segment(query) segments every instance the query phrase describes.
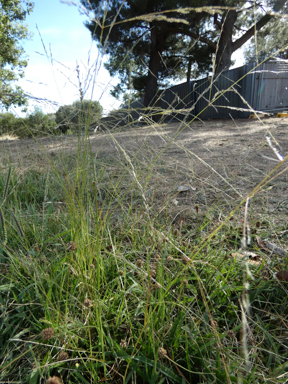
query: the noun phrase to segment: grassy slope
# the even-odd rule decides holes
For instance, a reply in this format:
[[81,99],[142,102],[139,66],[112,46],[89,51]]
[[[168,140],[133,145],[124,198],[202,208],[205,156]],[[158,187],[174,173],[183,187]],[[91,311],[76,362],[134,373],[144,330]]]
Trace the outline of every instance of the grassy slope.
[[[0,381],[14,380],[23,383],[45,383],[48,377],[56,376],[64,383],[224,383],[235,382],[252,383],[284,383],[287,379],[287,349],[285,343],[287,332],[287,289],[285,283],[274,278],[273,273],[277,272],[278,258],[265,256],[259,249],[255,240],[257,234],[277,233],[280,240],[285,241],[286,226],[277,227],[273,219],[268,223],[257,222],[252,228],[252,243],[250,248],[260,255],[254,263],[233,258],[232,254],[239,250],[243,236],[241,217],[238,211],[231,212],[219,223],[217,207],[209,207],[209,215],[200,215],[199,206],[195,206],[195,219],[193,223],[183,218],[172,222],[164,200],[160,210],[152,180],[152,161],[144,164],[123,152],[125,162],[98,158],[90,153],[88,140],[86,146],[80,146],[75,158],[58,157],[43,171],[29,170],[19,175],[13,168],[7,185],[7,171],[1,174],[0,185],[3,197],[1,208],[7,236],[1,226],[0,325]],[[281,269],[285,269],[286,260],[281,260]],[[56,377],[49,383],[58,383]],[[65,169],[65,175],[58,169]]]

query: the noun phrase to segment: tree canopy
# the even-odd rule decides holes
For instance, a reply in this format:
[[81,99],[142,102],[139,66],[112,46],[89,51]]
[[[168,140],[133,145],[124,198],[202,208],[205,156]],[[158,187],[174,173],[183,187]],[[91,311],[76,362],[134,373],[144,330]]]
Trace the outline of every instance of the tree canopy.
[[26,99],[21,88],[17,85],[13,87],[13,83],[25,75],[23,70],[27,64],[27,59],[24,54],[24,49],[20,46],[21,41],[26,39],[30,36],[27,28],[23,23],[26,17],[33,9],[33,5],[30,1],[12,0],[0,0],[0,106],[7,108],[12,105],[16,105],[20,106],[26,104]]
[[94,39],[98,41],[101,49],[110,56],[107,65],[110,74],[118,74],[121,81],[120,85],[114,89],[114,96],[118,96],[122,92],[134,90],[138,96],[144,90],[144,105],[148,106],[152,104],[159,85],[167,80],[180,78],[186,75],[188,80],[191,76],[191,68],[195,75],[213,68],[215,74],[219,73],[230,67],[232,54],[251,38],[258,31],[274,18],[270,10],[277,12],[283,8],[285,0],[240,1],[236,3],[231,0],[170,0],[166,1],[134,0],[103,2],[99,0],[81,0],[82,4],[93,11],[95,17],[85,24],[91,32]]
[[251,40],[249,44],[244,51],[244,55],[247,62],[260,62],[266,59],[275,55],[280,58],[284,59],[288,59],[288,30],[287,26],[288,20],[288,4],[282,8],[282,9],[278,15],[278,17],[276,17],[263,27]]

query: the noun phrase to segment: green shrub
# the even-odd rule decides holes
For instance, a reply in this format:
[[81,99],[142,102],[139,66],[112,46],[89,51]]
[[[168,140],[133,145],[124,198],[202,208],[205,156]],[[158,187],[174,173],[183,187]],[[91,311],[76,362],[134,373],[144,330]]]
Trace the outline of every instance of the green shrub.
[[20,138],[27,138],[35,136],[44,136],[48,135],[55,134],[55,126],[56,128],[55,115],[53,114],[44,114],[40,107],[35,106],[34,111],[26,116],[25,118],[20,118],[16,117],[11,113],[4,113],[0,115],[0,135],[7,134],[16,135]]
[[87,126],[95,126],[102,116],[103,109],[98,101],[82,100],[84,101],[76,101],[71,104],[73,105],[66,105],[59,107],[56,113],[56,123],[58,124],[58,128],[62,133],[66,133],[69,129],[73,132],[77,132],[82,128]]
[[0,135],[7,134],[11,134],[14,132],[17,122],[17,118],[11,113],[7,113],[9,112],[0,114]]

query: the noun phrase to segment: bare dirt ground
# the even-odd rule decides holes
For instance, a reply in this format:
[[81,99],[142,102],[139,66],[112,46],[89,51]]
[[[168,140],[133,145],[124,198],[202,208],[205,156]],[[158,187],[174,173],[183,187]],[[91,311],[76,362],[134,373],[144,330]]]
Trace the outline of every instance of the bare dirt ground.
[[[99,159],[114,158],[129,163],[123,151],[133,160],[134,155],[145,165],[153,164],[153,173],[150,184],[151,188],[157,184],[162,198],[173,200],[176,212],[182,212],[197,204],[205,207],[223,202],[231,208],[245,198],[280,162],[272,148],[268,145],[266,137],[269,136],[273,145],[284,158],[288,153],[288,120],[271,117],[259,120],[251,119],[199,121],[188,124],[175,122],[160,125],[136,127],[113,133],[113,139],[110,133],[98,133],[90,135],[89,141],[93,155]],[[62,154],[75,155],[79,146],[77,137],[69,136],[36,139],[12,140],[6,138],[0,142],[0,170],[6,170],[9,165],[24,170],[36,166],[45,169],[49,162]],[[281,221],[285,220],[288,212],[288,173],[285,169],[288,163],[284,162],[273,175],[280,173],[277,177],[267,183],[251,201],[255,214],[276,217]],[[185,191],[177,193],[177,189],[182,186],[189,188]]]

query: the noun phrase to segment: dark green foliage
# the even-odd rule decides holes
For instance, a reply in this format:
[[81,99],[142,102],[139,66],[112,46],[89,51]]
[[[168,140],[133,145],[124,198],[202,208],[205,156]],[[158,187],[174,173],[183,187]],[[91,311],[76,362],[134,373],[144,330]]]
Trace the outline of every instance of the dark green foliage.
[[15,131],[17,127],[17,123],[19,123],[19,119],[16,118],[14,114],[10,113],[6,112],[8,113],[4,113],[0,114],[0,135],[7,134],[14,134]]
[[[175,81],[186,76],[187,80],[211,70],[217,74],[228,68],[232,65],[231,55],[274,18],[268,12],[272,8],[277,12],[284,6],[285,0],[279,0],[264,4],[258,3],[253,7],[246,1],[234,2],[230,0],[210,1],[184,1],[172,0],[164,2],[130,0],[125,2],[119,1],[104,3],[99,0],[81,0],[82,4],[95,13],[95,18],[86,23],[94,39],[98,41],[104,53],[110,55],[106,67],[112,76],[118,73],[121,83],[112,90],[112,95],[118,98],[123,92],[126,103],[144,94],[144,107],[154,104],[158,87],[165,87],[171,80]],[[267,8],[267,13],[263,12],[263,4]],[[189,7],[185,12],[180,10]]]
[[19,86],[12,87],[12,84],[20,78],[24,76],[23,68],[27,67],[27,59],[24,55],[24,51],[20,44],[21,41],[27,39],[29,35],[27,28],[24,24],[25,19],[27,14],[29,14],[33,8],[33,3],[29,1],[13,0],[1,0],[0,3],[0,106],[7,108],[12,105],[16,105],[18,106],[25,105],[27,101],[23,92]]
[[76,101],[71,105],[66,105],[59,107],[56,113],[56,123],[58,124],[58,128],[63,134],[68,130],[74,131],[78,132],[81,128],[90,126],[90,125],[94,127],[101,118],[102,116],[103,109],[99,102],[95,101],[84,100],[82,101]]
[[20,138],[26,138],[38,136],[44,136],[54,134],[56,133],[55,128],[56,127],[55,118],[53,114],[44,114],[40,107],[36,106],[33,112],[22,118],[15,117],[12,113],[4,113],[0,114],[0,135],[8,134],[17,136]]
[[[111,75],[119,74],[121,85],[112,90],[112,95],[118,98],[121,93],[132,93],[132,100],[145,93],[145,105],[150,104],[158,86],[164,87],[168,84],[167,80],[173,78],[173,81],[183,78],[186,74],[189,61],[194,54],[190,51],[197,41],[196,30],[198,29],[200,20],[207,20],[208,14],[190,11],[187,15],[176,12],[170,12],[161,19],[145,17],[146,15],[187,6],[196,7],[208,4],[196,0],[192,2],[172,0],[164,2],[149,2],[129,1],[124,3],[117,1],[110,3],[108,9],[98,0],[90,1],[82,0],[83,5],[91,10],[91,5],[98,20],[106,27],[102,29],[93,21],[86,24],[87,28],[91,31],[93,38],[99,41],[104,52],[111,54],[106,66]],[[194,32],[192,38],[184,33],[185,27],[180,23],[172,21],[180,18],[190,25]],[[206,48],[205,60],[200,64],[205,64],[205,71],[210,67],[209,54]],[[185,24],[187,31],[189,27]]]

